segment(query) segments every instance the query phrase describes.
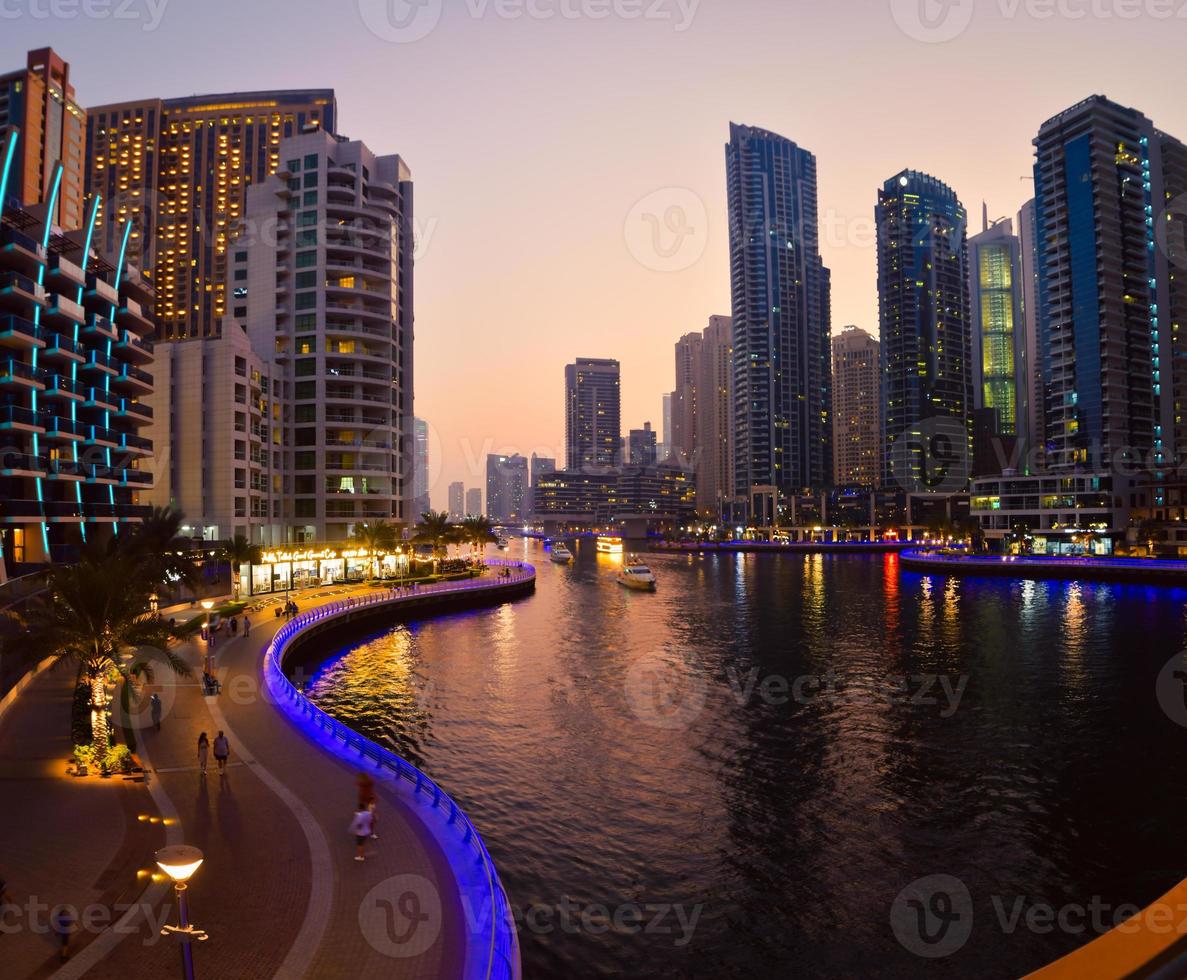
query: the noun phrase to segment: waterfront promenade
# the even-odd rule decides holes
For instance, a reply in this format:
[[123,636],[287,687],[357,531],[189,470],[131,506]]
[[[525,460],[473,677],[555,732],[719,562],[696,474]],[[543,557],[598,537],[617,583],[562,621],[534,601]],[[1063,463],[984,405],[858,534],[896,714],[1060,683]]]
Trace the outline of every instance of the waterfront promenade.
[[[195,673],[186,680],[161,671],[142,694],[159,693],[164,707],[161,731],[138,719],[138,753],[148,776],[145,781],[67,777],[69,708],[74,678],[72,670],[43,672],[0,720],[0,773],[6,801],[0,826],[10,906],[0,941],[6,976],[161,977],[180,969],[175,943],[158,936],[162,921],[177,921],[169,885],[152,879],[152,853],[166,843],[188,843],[203,849],[206,861],[189,885],[190,919],[211,935],[194,953],[199,976],[272,977],[462,977],[468,916],[446,856],[399,786],[377,779],[380,838],[368,845],[366,862],[357,863],[348,829],[356,797],[356,770],[304,735],[261,691],[261,654],[283,622],[270,608],[254,614],[251,637],[224,638],[215,648],[215,670],[223,685],[220,697],[205,698],[199,685],[205,644],[196,640],[178,648]],[[66,966],[58,968],[43,906],[74,905],[82,919]],[[231,741],[231,762],[224,777],[218,774],[212,757],[204,779],[198,771],[196,743],[201,730],[212,738],[222,729]],[[325,588],[296,597],[303,611],[376,593],[372,589]],[[433,593],[431,586],[416,593],[419,606]]]
[[901,555],[901,564],[904,569],[914,572],[962,576],[986,576],[1025,579],[1081,580],[1102,581],[1143,585],[1187,587],[1187,561],[1170,559],[1073,557],[1028,555],[1024,556],[1006,556],[979,554],[947,554],[942,552],[910,550]]

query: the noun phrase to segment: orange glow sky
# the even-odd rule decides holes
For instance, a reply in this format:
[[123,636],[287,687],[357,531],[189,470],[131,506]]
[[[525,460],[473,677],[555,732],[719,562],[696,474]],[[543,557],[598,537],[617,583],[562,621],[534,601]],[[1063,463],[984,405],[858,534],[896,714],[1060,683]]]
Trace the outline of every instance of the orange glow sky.
[[[872,214],[879,184],[906,166],[932,173],[954,186],[979,227],[982,199],[995,217],[1013,214],[1030,193],[1031,141],[1043,119],[1098,92],[1145,111],[1160,128],[1187,139],[1183,54],[1187,47],[1187,0],[975,0],[847,0],[439,0],[389,2],[412,26],[397,42],[385,0],[175,0],[133,3],[140,20],[41,17],[54,0],[13,0],[0,24],[0,65],[18,67],[29,48],[52,44],[70,62],[81,102],[91,105],[129,98],[282,87],[331,86],[338,90],[340,131],[381,153],[400,152],[412,167],[422,242],[416,282],[416,412],[433,426],[433,501],[443,507],[450,480],[481,486],[486,451],[562,452],[563,365],[576,356],[618,357],[623,363],[624,428],[661,420],[661,393],[673,387],[673,342],[729,308],[723,147],[731,119],[779,131],[818,155],[823,253],[833,272],[834,329],[850,323],[877,330]],[[670,259],[652,252],[645,212],[662,213],[679,206],[689,233]],[[941,14],[938,30],[967,29],[943,43],[920,42],[920,3]],[[650,9],[660,17],[634,19],[614,12]]]

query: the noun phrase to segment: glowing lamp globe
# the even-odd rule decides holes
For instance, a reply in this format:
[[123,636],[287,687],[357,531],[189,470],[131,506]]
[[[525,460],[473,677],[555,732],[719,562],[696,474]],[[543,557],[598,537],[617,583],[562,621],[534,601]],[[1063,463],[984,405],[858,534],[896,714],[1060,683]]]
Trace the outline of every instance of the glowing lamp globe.
[[184,883],[195,873],[204,860],[204,855],[198,848],[187,845],[172,845],[161,849],[156,852],[154,859],[159,868],[175,882]]

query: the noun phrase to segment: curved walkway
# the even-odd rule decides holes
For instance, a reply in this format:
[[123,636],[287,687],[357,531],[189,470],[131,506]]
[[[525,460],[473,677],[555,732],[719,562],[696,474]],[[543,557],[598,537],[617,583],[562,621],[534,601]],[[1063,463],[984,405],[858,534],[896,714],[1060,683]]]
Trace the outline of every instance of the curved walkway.
[[[51,976],[58,965],[43,913],[25,911],[64,902],[79,909],[81,927],[72,941],[72,958],[58,976],[145,978],[172,975],[178,968],[178,948],[158,934],[163,921],[177,921],[170,890],[161,882],[151,884],[152,853],[166,842],[181,841],[201,847],[207,860],[189,885],[190,917],[212,937],[193,951],[199,976],[239,977],[463,977],[467,910],[460,901],[451,868],[430,831],[393,786],[378,782],[380,839],[370,844],[366,863],[354,862],[354,843],[347,830],[354,806],[357,768],[297,736],[288,720],[269,700],[261,679],[262,654],[283,622],[268,611],[255,615],[252,633],[215,646],[215,670],[223,685],[219,698],[205,698],[199,685],[204,646],[199,640],[179,648],[196,673],[191,680],[159,673],[144,693],[159,692],[164,708],[160,732],[139,716],[133,718],[148,782],[72,780],[65,776],[73,671],[46,672],[20,696],[0,724],[0,772],[6,806],[0,808],[0,876],[7,878],[10,902],[0,929],[0,954],[5,976]],[[197,771],[196,740],[201,730],[213,737],[223,729],[232,744],[231,763],[222,777],[211,762],[205,778]],[[306,610],[375,590],[324,589],[297,598]]]

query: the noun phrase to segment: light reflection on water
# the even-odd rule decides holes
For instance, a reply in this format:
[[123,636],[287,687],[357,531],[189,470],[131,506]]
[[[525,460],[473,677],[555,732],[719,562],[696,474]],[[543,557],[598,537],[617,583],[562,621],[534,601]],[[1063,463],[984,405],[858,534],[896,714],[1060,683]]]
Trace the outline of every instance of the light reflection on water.
[[[926,965],[897,944],[887,921],[892,900],[907,883],[929,874],[955,874],[973,892],[978,925],[967,947],[944,964],[955,976],[1019,976],[1080,943],[1083,937],[1000,932],[992,900],[1023,895],[1055,903],[1147,902],[1187,875],[1187,853],[1172,787],[1187,782],[1183,733],[1158,712],[1153,685],[1159,669],[1184,640],[1183,593],[1055,583],[948,579],[899,573],[895,557],[649,556],[661,582],[658,595],[631,593],[614,584],[615,562],[583,546],[573,567],[556,566],[532,543],[524,551],[540,571],[537,595],[516,604],[397,627],[333,659],[310,687],[322,707],[421,765],[462,803],[483,832],[516,905],[675,903],[705,909],[689,945],[678,946],[674,935],[523,933],[525,976],[917,976]],[[840,697],[771,704],[755,693],[764,678],[827,675],[841,677]],[[892,695],[899,680],[927,673],[968,680],[955,713]],[[1158,777],[1132,761],[1158,753]]]

